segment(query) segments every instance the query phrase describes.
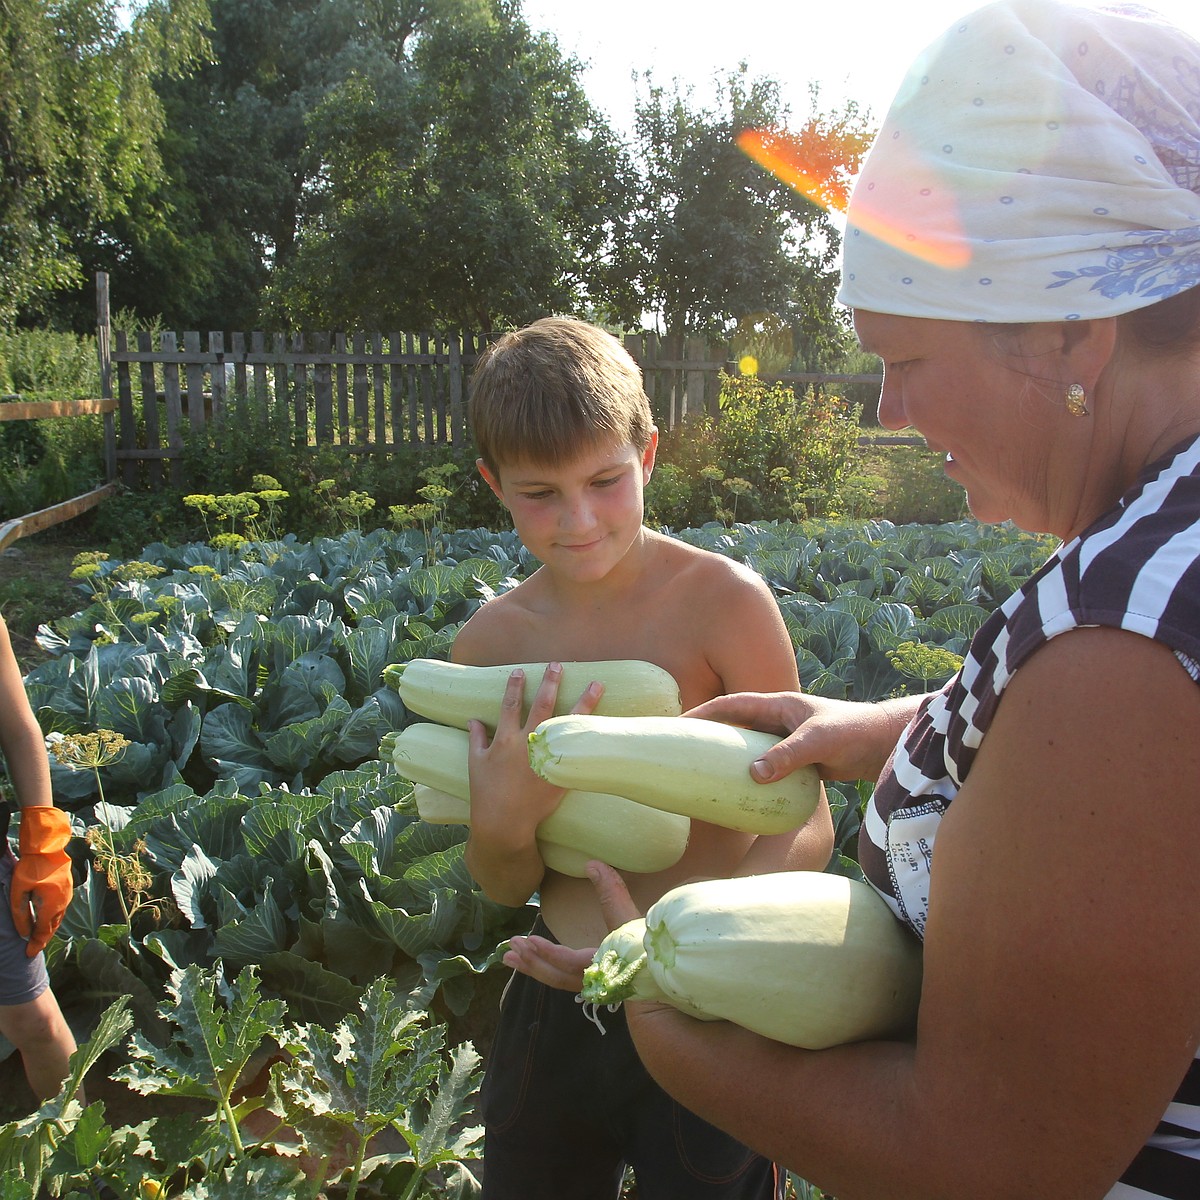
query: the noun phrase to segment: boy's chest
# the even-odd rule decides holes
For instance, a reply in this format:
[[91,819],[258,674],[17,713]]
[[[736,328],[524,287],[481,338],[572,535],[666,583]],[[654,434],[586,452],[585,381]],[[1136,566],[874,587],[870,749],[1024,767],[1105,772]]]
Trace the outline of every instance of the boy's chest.
[[685,709],[719,694],[723,689],[702,648],[700,638],[681,613],[661,614],[642,612],[638,613],[617,613],[538,622],[536,628],[526,627],[514,641],[510,661],[588,661],[635,659],[651,662],[669,672],[678,682]]

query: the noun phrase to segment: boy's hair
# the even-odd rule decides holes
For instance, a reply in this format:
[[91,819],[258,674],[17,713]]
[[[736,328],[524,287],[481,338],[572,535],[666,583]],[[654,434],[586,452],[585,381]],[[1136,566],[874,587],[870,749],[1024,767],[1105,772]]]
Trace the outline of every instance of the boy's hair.
[[500,463],[532,462],[554,466],[568,462],[595,444],[615,441],[644,450],[649,443],[654,423],[638,365],[615,337],[578,319],[551,317],[507,333],[483,351],[472,376],[469,393],[469,421],[481,460],[495,473]]

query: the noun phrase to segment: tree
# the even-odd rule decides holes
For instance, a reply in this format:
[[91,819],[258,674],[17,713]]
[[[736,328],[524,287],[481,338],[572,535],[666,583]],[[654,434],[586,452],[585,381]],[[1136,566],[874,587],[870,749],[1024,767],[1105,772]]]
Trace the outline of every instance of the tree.
[[562,57],[552,37],[530,33],[515,0],[493,0],[467,19],[433,19],[421,30],[408,63],[367,63],[330,94],[310,119],[311,146],[321,163],[293,262],[281,272],[272,294],[293,321],[345,327],[490,329],[552,312],[577,312],[606,295],[616,232],[625,224],[631,201],[632,170],[618,142],[583,94],[578,60]]
[[77,240],[100,229],[105,221],[126,211],[136,188],[156,179],[162,169],[156,141],[163,124],[163,109],[153,86],[156,79],[185,72],[204,52],[204,0],[152,0],[134,9],[130,19],[119,0],[5,0],[0,5],[0,291],[0,325],[11,324],[20,314],[34,312],[57,290],[83,281]]
[[784,134],[788,115],[773,81],[750,78],[744,65],[718,88],[718,111],[693,108],[690,92],[669,92],[644,77],[649,90],[636,105],[635,134],[643,166],[642,199],[622,265],[668,334],[724,336],[740,321],[758,321],[766,314],[787,322],[793,329],[794,353],[814,362],[836,343],[842,323],[834,304],[839,233],[827,211],[755,162],[738,147],[738,136],[747,130],[770,131],[794,149],[821,156],[832,187],[853,173],[868,141],[865,122],[853,104],[832,117],[816,114],[817,92],[811,93],[814,112],[797,134]]

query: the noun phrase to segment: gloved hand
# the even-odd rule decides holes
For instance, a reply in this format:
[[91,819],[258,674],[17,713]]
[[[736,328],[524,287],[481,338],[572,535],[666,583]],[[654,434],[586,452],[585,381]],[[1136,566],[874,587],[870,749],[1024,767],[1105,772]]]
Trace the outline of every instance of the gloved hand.
[[60,924],[72,897],[73,887],[70,858],[64,849],[71,838],[70,820],[64,811],[52,806],[27,806],[20,809],[19,858],[14,869],[10,886],[10,903],[14,923],[19,934],[28,939],[26,954],[32,958],[42,951]]

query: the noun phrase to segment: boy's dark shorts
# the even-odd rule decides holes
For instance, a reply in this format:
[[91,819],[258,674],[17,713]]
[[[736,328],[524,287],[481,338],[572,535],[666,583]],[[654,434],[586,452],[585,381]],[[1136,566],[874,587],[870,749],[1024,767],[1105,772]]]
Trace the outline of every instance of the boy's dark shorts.
[[[639,1200],[783,1200],[785,1173],[775,1165],[674,1102],[648,1075],[636,1054],[622,1010],[599,1009],[604,1034],[589,1020],[574,995],[515,973],[502,998],[499,1023],[480,1099],[484,1125],[483,1200],[617,1200],[626,1163],[636,1172]],[[540,918],[532,932],[551,937]]]
[[12,875],[16,860],[6,843],[0,855],[0,978],[0,1006],[10,1006],[32,1002],[48,988],[48,978],[43,954],[39,954],[33,958],[26,957],[26,940],[19,935],[13,922],[9,898]]

